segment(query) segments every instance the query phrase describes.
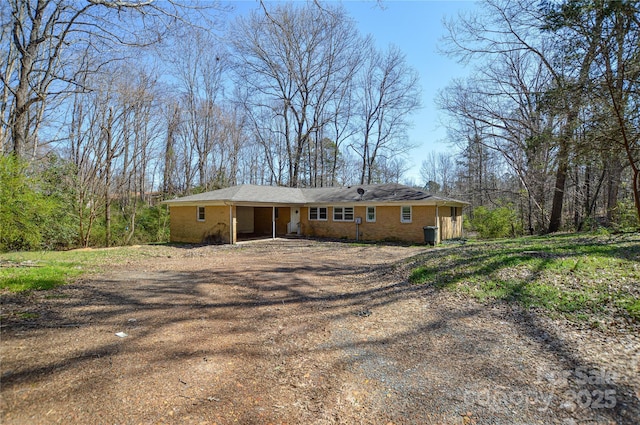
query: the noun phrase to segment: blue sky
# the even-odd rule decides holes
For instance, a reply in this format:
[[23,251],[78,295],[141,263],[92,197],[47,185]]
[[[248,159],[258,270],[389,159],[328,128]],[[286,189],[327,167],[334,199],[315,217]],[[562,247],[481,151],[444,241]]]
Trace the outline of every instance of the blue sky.
[[[441,125],[442,115],[435,106],[435,98],[439,90],[445,87],[453,78],[466,76],[469,72],[454,61],[438,53],[437,49],[439,40],[446,33],[441,21],[446,17],[454,17],[461,11],[470,11],[477,7],[477,3],[472,1],[398,0],[384,0],[379,4],[375,0],[363,1],[349,0],[341,2],[357,24],[362,34],[371,34],[380,48],[384,49],[390,44],[395,44],[406,54],[407,62],[419,72],[421,78],[422,96],[422,109],[413,116],[414,125],[409,135],[410,144],[417,146],[406,159],[411,167],[406,177],[420,184],[419,169],[422,161],[430,151],[442,152],[454,149],[446,143],[446,131]],[[230,2],[235,4],[239,13],[260,5],[257,0]]]

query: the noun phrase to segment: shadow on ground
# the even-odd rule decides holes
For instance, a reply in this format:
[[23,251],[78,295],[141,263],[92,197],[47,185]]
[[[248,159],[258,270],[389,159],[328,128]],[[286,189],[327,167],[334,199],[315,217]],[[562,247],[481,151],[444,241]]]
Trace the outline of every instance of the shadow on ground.
[[[438,251],[401,247],[356,246],[343,244],[318,245],[300,240],[230,250],[204,246],[188,251],[197,254],[121,269],[30,299],[3,299],[3,305],[23,304],[14,308],[38,310],[38,318],[27,320],[12,317],[2,322],[2,423],[55,423],[61,420],[83,423],[338,423],[586,423],[637,423],[640,411],[635,389],[619,379],[581,383],[575,371],[600,371],[605,366],[584,359],[558,334],[535,316],[501,303],[487,307],[430,286],[407,283],[408,270],[419,255],[434,255]],[[593,405],[602,391],[602,408]],[[114,335],[119,331],[127,333],[126,339]]]

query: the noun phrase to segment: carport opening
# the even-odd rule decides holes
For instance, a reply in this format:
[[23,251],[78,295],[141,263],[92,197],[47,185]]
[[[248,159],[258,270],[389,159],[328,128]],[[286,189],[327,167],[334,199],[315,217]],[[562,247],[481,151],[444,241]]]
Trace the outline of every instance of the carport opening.
[[[273,220],[274,208],[270,206],[268,207],[251,207],[239,206],[236,208],[237,228],[237,240],[241,241],[272,238],[273,234]],[[287,224],[290,219],[289,208],[283,208],[275,207],[276,236],[283,236],[286,234]]]

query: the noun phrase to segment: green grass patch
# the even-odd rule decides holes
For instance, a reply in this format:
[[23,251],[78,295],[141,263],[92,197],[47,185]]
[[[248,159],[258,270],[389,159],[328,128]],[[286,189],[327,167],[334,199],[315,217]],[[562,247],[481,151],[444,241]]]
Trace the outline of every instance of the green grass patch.
[[636,321],[640,322],[640,299],[628,296],[622,296],[624,297],[619,297],[618,302],[621,308],[622,308]]
[[0,288],[9,290],[13,292],[22,292],[32,290],[47,290],[66,283],[72,278],[81,274],[82,270],[74,263],[47,262],[42,264],[32,265],[26,267],[19,264],[9,267],[4,267],[0,269]]
[[416,268],[411,272],[410,277],[410,281],[417,284],[431,283],[435,283],[436,279],[438,275],[438,268],[421,266]]
[[70,282],[85,273],[99,271],[110,265],[123,263],[129,260],[166,255],[163,246],[141,246],[139,247],[123,247],[104,249],[94,249],[65,251],[17,252],[0,254],[0,289],[4,289],[14,292],[21,292],[37,290],[48,290]]
[[350,242],[349,245],[353,247],[366,247],[374,245],[373,243],[363,242]]
[[597,234],[569,234],[544,237],[527,237],[489,241],[474,241],[462,246],[432,251],[420,259],[418,265],[410,275],[410,282],[420,285],[427,285],[467,294],[481,301],[496,300],[518,304],[525,308],[539,308],[577,320],[595,320],[602,318],[625,320],[640,323],[640,233],[617,236]]

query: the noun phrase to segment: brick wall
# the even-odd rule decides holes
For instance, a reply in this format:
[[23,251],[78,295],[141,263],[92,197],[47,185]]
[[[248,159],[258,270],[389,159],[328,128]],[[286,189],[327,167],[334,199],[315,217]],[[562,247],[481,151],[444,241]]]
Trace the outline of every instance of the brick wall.
[[[207,241],[207,238],[211,238],[211,242],[218,242],[229,243],[230,236],[229,225],[229,207],[225,206],[209,206],[205,207],[205,221],[197,221],[197,207],[193,206],[170,206],[170,236],[171,242],[194,243],[202,243]],[[235,206],[234,208],[234,217],[235,215]]]
[[[412,206],[412,223],[401,223],[401,206],[376,206],[376,222],[366,222],[366,206],[354,206],[354,217],[362,217],[362,223],[359,227],[360,240],[367,241],[400,241],[412,243],[424,243],[424,234],[423,227],[436,225],[435,206]],[[305,235],[317,237],[356,239],[356,222],[333,222],[333,208],[328,205],[328,221],[309,221],[308,208],[302,208],[301,215],[302,231]]]
[[[424,226],[439,226],[438,241],[454,238],[462,236],[462,219],[460,206],[456,210],[456,219],[452,220],[450,207],[438,207],[439,222],[436,224],[436,206],[412,206],[412,223],[401,223],[401,206],[376,206],[376,222],[366,222],[366,206],[354,206],[354,217],[360,217],[363,223],[358,226],[360,235],[359,239],[365,241],[400,241],[420,244],[424,243]],[[229,206],[205,206],[205,222],[197,221],[197,210],[195,206],[170,206],[170,229],[172,242],[199,243],[207,242],[206,237],[212,238],[208,242],[218,242],[229,243]],[[300,207],[301,229],[304,236],[356,240],[356,221],[344,222],[333,221],[333,206],[327,205],[327,221],[309,221],[308,207]],[[254,208],[255,232],[267,235],[271,235],[271,207],[266,208]],[[280,208],[277,223],[277,235],[286,234],[286,224],[290,219],[290,208]],[[233,207],[234,225],[236,224],[236,207]]]

